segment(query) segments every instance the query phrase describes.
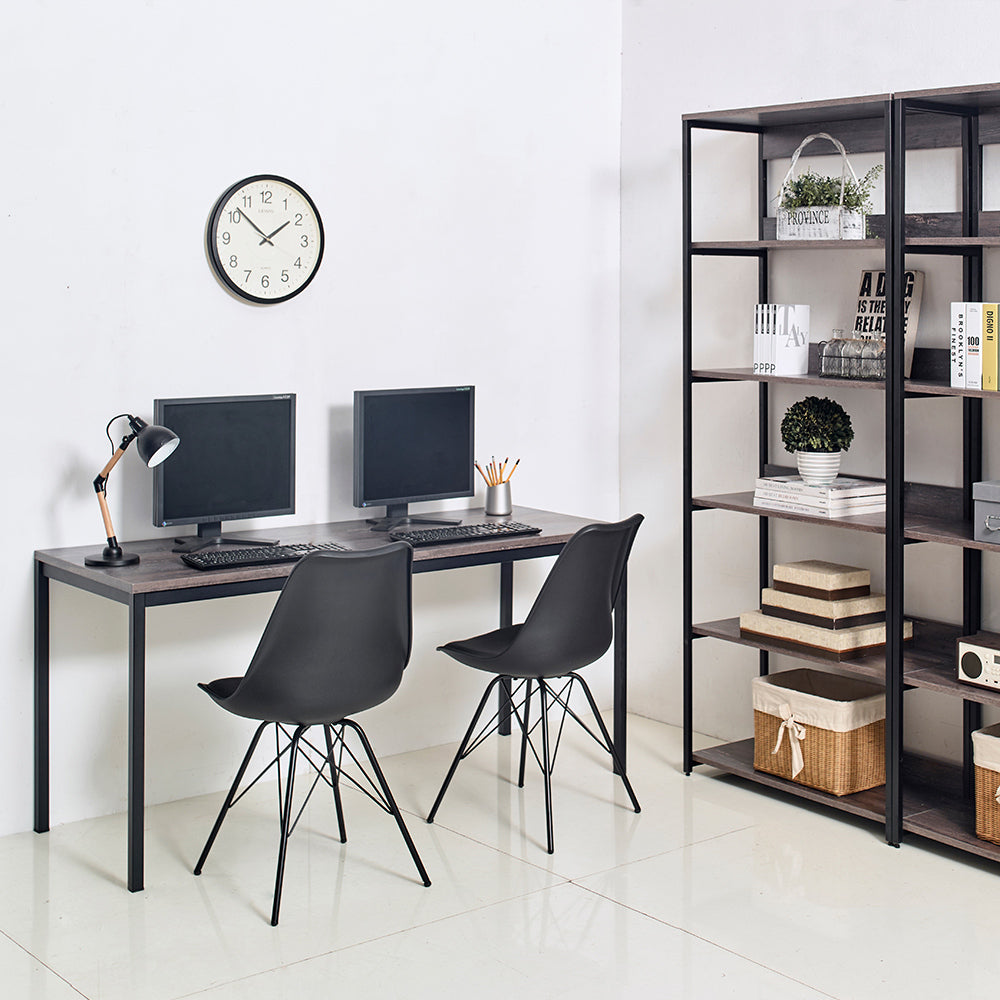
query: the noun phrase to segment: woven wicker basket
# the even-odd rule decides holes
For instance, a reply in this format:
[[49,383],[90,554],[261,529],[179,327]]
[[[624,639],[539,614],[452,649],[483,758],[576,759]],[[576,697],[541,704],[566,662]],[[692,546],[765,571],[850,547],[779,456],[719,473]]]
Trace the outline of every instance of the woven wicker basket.
[[[838,796],[856,793],[885,783],[884,723],[885,707],[884,690],[881,686],[853,678],[803,668],[753,679],[754,723],[754,768]],[[796,744],[801,757],[796,771]]]
[[1000,802],[996,799],[1000,791],[1000,723],[972,733],[973,747],[975,795],[975,832],[977,837],[995,844],[1000,844]]

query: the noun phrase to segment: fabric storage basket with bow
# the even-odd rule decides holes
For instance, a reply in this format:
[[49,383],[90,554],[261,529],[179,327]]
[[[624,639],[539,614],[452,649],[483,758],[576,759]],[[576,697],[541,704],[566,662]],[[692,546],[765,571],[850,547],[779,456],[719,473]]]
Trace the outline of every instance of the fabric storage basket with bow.
[[840,797],[885,784],[884,732],[885,728],[885,688],[869,681],[803,668],[752,678],[752,695],[754,714],[754,768]]
[[975,796],[975,831],[976,837],[1000,845],[1000,723],[972,732]]
[[805,205],[789,209],[779,207],[777,211],[777,239],[782,240],[815,240],[864,239],[866,230],[865,213],[861,210],[844,207],[844,190],[849,175],[857,188],[858,179],[848,159],[845,148],[839,140],[827,133],[816,133],[806,137],[794,151],[789,169],[781,184],[778,197],[783,200],[789,183],[793,180],[800,155],[805,146],[816,139],[826,139],[833,143],[841,155],[841,178],[839,196],[839,203],[826,205]]

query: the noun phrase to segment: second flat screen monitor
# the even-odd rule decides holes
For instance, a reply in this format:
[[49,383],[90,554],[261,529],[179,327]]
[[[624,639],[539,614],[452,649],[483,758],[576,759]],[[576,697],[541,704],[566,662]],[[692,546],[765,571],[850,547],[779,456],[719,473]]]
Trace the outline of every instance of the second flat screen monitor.
[[354,393],[354,503],[356,507],[387,506],[389,517],[405,518],[407,503],[474,496],[474,386],[358,391]]

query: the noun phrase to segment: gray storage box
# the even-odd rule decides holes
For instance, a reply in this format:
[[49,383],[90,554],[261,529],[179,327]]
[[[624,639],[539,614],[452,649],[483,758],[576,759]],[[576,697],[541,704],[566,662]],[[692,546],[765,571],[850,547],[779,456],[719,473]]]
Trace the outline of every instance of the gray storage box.
[[973,517],[974,539],[978,541],[1000,544],[1000,481],[981,481],[973,484],[974,513]]

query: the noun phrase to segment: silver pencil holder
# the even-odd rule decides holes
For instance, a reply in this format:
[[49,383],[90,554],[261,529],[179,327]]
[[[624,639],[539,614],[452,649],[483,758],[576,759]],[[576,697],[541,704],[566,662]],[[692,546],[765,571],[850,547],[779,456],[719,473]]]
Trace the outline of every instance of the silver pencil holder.
[[512,514],[511,492],[509,482],[504,482],[497,485],[487,487],[485,499],[485,514],[492,516],[504,516]]

